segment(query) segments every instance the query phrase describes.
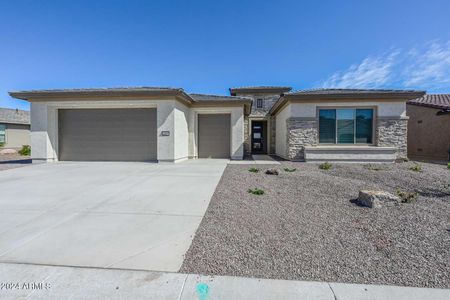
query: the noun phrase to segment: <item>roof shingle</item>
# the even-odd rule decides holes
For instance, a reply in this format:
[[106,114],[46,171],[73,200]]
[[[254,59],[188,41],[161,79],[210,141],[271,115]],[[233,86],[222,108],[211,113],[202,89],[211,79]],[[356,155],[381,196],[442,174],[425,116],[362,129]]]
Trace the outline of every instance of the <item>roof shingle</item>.
[[450,94],[427,94],[422,97],[408,101],[408,104],[435,108],[442,109],[450,109]]
[[20,110],[16,109],[0,108],[0,123],[17,124],[23,124],[27,125],[30,124],[30,115],[29,111]]

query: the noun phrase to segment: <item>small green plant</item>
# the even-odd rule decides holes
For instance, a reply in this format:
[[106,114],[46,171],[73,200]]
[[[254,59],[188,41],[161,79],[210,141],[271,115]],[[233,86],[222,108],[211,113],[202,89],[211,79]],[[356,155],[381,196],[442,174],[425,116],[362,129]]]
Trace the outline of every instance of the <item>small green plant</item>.
[[410,167],[409,169],[416,172],[422,172],[422,168],[420,164],[415,163],[414,166]]
[[372,165],[370,164],[365,167],[369,170],[376,171],[384,170],[383,169],[382,167],[377,165]]
[[4,147],[5,143],[4,142],[0,142],[0,148]]
[[418,194],[417,192],[413,192],[403,191],[399,189],[396,190],[396,194],[399,198],[400,197],[402,203],[412,203],[416,201],[418,196]]
[[289,167],[283,169],[285,170],[283,171],[288,172],[294,172],[298,169],[294,168],[287,168]]
[[319,169],[326,170],[330,170],[332,168],[332,164],[328,162],[324,162],[326,163],[323,163],[319,165]]
[[24,145],[23,144],[22,149],[19,150],[18,153],[23,156],[29,156],[31,153],[31,146],[29,145]]
[[447,169],[450,169],[450,161],[447,165]]
[[254,173],[258,173],[260,170],[256,168],[253,167],[251,168],[247,171]]
[[250,193],[254,195],[263,195],[264,193],[264,191],[263,190],[258,188],[253,188],[255,189],[248,189],[248,193]]

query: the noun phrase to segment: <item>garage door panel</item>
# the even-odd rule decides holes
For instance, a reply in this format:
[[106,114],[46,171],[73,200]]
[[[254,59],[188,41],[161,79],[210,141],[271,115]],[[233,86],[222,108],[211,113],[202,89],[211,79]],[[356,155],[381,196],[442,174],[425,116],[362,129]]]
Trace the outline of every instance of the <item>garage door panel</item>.
[[157,140],[156,109],[69,109],[65,110],[59,110],[59,160],[90,161],[149,161],[157,159]]
[[200,158],[230,158],[230,141],[231,133],[230,126],[231,128],[230,114],[198,114],[198,156]]

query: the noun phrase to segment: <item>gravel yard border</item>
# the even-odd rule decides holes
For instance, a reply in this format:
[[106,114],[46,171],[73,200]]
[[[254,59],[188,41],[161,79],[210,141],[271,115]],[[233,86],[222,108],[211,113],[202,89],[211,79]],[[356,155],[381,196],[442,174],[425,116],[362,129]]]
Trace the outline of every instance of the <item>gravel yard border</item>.
[[[450,171],[443,165],[420,163],[423,171],[417,172],[410,170],[414,162],[391,164],[333,164],[332,170],[319,170],[318,164],[284,162],[276,167],[280,172],[279,176],[263,174],[271,165],[229,165],[226,169],[179,272],[268,278],[374,284],[389,284],[409,286],[450,288]],[[353,202],[361,189],[385,190],[394,194],[397,190],[416,191],[419,196],[415,203],[406,203],[399,206],[374,209],[358,206]],[[264,189],[264,195],[252,195],[246,191],[255,188]],[[260,168],[261,172],[255,173],[247,172],[250,167]],[[283,168],[296,168],[296,172],[284,172]]]

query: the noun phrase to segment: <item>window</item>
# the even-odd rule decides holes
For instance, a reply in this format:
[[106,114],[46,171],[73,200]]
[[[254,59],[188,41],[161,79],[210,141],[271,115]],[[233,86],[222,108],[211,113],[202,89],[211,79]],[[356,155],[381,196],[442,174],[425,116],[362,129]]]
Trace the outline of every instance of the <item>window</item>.
[[263,108],[263,99],[257,99],[257,103],[256,104],[257,108]]
[[319,112],[319,143],[326,144],[373,144],[373,109],[321,109]]
[[2,124],[0,124],[0,143],[5,143],[6,141],[6,125]]

